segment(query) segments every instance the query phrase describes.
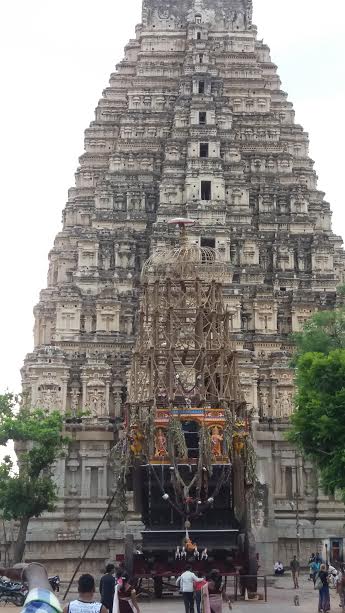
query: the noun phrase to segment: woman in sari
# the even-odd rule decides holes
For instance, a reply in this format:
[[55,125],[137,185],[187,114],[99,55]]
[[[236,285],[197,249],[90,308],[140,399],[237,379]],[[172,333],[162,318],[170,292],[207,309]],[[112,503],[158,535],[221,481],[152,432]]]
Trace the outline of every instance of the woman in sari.
[[132,612],[141,613],[137,602],[135,589],[130,585],[129,581],[129,577],[127,573],[123,573],[116,586],[114,596],[112,613],[134,613]]
[[328,578],[328,574],[325,563],[320,565],[320,570],[316,576],[315,588],[319,590],[319,602],[318,609],[319,613],[327,613],[330,609],[330,596]]
[[231,603],[230,599],[226,597],[225,591],[225,587],[222,582],[222,578],[218,570],[212,570],[210,574],[207,578],[207,583],[203,586],[202,591],[202,609],[203,613],[222,613],[222,605],[223,601],[227,602],[230,609],[232,609]]

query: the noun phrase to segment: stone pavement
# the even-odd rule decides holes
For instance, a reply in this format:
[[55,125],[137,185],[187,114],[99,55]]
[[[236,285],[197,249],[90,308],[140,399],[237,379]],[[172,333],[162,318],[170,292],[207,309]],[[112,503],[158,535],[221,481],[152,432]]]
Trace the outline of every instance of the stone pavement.
[[[277,580],[274,585],[268,587],[268,602],[261,601],[249,602],[237,602],[233,603],[233,613],[317,613],[318,607],[318,592],[314,591],[312,582],[308,581],[307,575],[300,577],[300,590],[294,590],[292,586],[292,578],[288,575]],[[184,613],[184,607],[181,599],[177,597],[161,600],[141,601],[140,606],[142,613]],[[335,590],[331,590],[331,609],[332,613],[340,613],[339,600]],[[0,608],[0,613],[21,613],[19,608],[8,605]],[[294,596],[298,594],[301,606],[297,607],[294,604]],[[223,613],[229,613],[226,604],[223,609]]]

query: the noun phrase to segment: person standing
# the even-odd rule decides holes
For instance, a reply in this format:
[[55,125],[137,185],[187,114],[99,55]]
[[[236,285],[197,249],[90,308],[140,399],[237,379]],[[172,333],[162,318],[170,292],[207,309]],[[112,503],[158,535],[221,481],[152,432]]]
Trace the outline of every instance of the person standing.
[[113,604],[112,613],[132,613],[136,610],[136,613],[141,613],[137,602],[137,598],[136,591],[130,583],[129,580],[129,575],[125,572],[123,572],[121,577],[118,581],[117,585],[115,586],[115,590]]
[[297,589],[299,588],[298,577],[299,577],[300,565],[298,560],[297,559],[296,555],[294,555],[293,559],[290,564],[290,567],[292,575],[293,580],[294,588]]
[[330,609],[330,596],[328,578],[328,574],[327,569],[325,564],[321,564],[320,569],[316,576],[315,585],[315,589],[318,589],[319,593],[319,600],[318,609],[319,613],[327,613]]
[[333,584],[333,588],[334,586],[336,589],[337,584],[337,581],[338,569],[330,564],[328,564],[327,566],[326,564],[326,569],[331,580]]
[[101,602],[110,612],[112,608],[115,590],[116,580],[114,575],[115,573],[115,564],[108,564],[106,567],[106,573],[101,578],[100,585]]
[[200,579],[192,572],[192,567],[188,566],[186,571],[177,579],[176,584],[180,589],[182,593],[186,613],[194,613],[194,583]]
[[313,580],[313,575],[312,564],[314,563],[315,559],[315,553],[312,553],[310,557],[308,562],[309,568],[309,579],[307,580]]
[[203,613],[222,613],[222,605],[224,601],[227,602],[229,609],[232,609],[230,598],[227,597],[225,591],[225,587],[222,581],[222,577],[218,570],[214,569],[207,578],[207,582],[202,589],[202,609]]
[[316,577],[320,569],[321,564],[315,558],[313,562],[311,563],[310,570],[312,574],[312,579],[315,586],[315,583]]
[[108,610],[102,603],[95,600],[95,581],[93,576],[89,574],[82,574],[78,581],[78,599],[72,601],[63,608],[63,613],[108,613]]
[[201,599],[202,589],[207,582],[205,578],[201,572],[197,572],[198,577],[198,581],[194,581],[194,584],[195,600],[197,611],[197,613],[201,613]]
[[340,602],[339,603],[339,607],[341,607],[344,612],[345,608],[345,581],[344,566],[345,565],[341,564],[337,574],[336,581],[336,587]]

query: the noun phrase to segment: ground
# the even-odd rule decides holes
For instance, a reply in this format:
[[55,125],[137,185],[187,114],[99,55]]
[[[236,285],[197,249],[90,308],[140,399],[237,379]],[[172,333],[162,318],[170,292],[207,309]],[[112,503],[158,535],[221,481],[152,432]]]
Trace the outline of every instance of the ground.
[[[300,579],[300,590],[293,589],[291,577],[288,575],[276,581],[275,584],[268,587],[268,602],[233,602],[233,613],[291,613],[294,611],[297,613],[317,613],[318,607],[318,592],[314,591],[312,582],[308,581],[307,575],[303,575]],[[154,600],[149,602],[143,601],[140,603],[141,613],[184,613],[183,601],[179,598],[172,598],[165,600]],[[339,599],[334,589],[331,589],[331,612],[338,613],[342,610],[339,607]],[[16,607],[12,606],[0,607],[0,610],[4,613],[14,613],[21,610]],[[294,603],[294,598],[296,594],[299,596],[300,607],[296,607]],[[229,608],[225,605],[223,609],[223,613],[227,613]],[[260,587],[258,591],[262,591]]]

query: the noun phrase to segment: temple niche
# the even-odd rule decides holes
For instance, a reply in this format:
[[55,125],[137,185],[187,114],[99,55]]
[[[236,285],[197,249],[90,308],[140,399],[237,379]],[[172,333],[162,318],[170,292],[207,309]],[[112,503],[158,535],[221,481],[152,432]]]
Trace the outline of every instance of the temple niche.
[[[85,145],[63,215],[63,228],[57,235],[49,255],[48,281],[35,308],[34,350],[26,356],[22,372],[25,404],[59,410],[66,416],[73,443],[63,463],[56,466],[60,497],[56,512],[30,523],[26,558],[47,562],[49,572],[67,577],[104,512],[104,505],[114,486],[114,470],[109,454],[121,431],[128,394],[128,376],[140,324],[138,306],[143,291],[141,267],[153,251],[175,245],[178,238],[176,227],[167,223],[174,217],[189,217],[195,221],[190,238],[199,247],[215,249],[218,263],[228,266],[223,298],[228,312],[228,331],[241,358],[239,367],[242,392],[255,425],[254,438],[259,474],[256,537],[261,569],[270,571],[275,559],[288,563],[295,534],[295,515],[289,504],[300,482],[301,538],[301,557],[306,558],[331,534],[343,539],[343,505],[324,496],[310,475],[311,467],[301,459],[295,462],[295,451],[284,438],[294,406],[294,381],[289,366],[293,350],[291,338],[317,310],[334,308],[338,300],[336,288],[345,280],[345,263],[342,239],[331,231],[331,208],[319,186],[309,152],[308,134],[295,122],[293,105],[282,90],[277,69],[252,20],[252,0],[143,0],[142,22],[137,27],[96,108],[95,117],[85,133]],[[88,558],[87,570],[97,574],[107,559],[123,552],[124,526],[112,518],[112,526],[103,524]],[[131,496],[127,521],[136,542],[140,543],[142,527]],[[157,436],[157,453],[164,454],[164,426]],[[302,473],[296,486],[296,465]]]

